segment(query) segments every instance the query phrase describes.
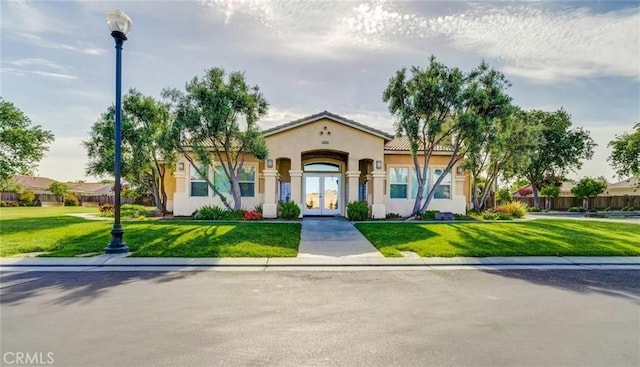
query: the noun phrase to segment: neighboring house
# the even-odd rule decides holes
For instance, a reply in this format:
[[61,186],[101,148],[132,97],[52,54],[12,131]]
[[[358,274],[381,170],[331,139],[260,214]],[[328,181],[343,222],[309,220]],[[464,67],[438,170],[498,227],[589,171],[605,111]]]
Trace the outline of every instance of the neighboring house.
[[13,181],[19,186],[27,190],[32,192],[37,195],[51,195],[53,194],[47,190],[53,182],[58,182],[52,179],[44,177],[21,175],[15,175]]
[[640,178],[636,177],[634,178],[630,178],[613,184],[609,184],[602,196],[640,196]]
[[[273,218],[277,216],[278,201],[290,200],[301,206],[301,215],[345,215],[345,203],[358,200],[367,201],[370,205],[373,218],[385,218],[387,213],[396,213],[407,217],[411,212],[418,191],[408,141],[326,111],[266,130],[264,134],[269,151],[269,160],[259,161],[252,157],[247,158],[240,176],[243,208],[250,209],[262,204],[264,218]],[[182,157],[174,168],[173,176],[167,175],[168,209],[176,215],[190,215],[203,205],[221,205],[220,200],[190,165],[187,159]],[[454,167],[436,190],[435,196],[428,209],[464,213],[469,203],[469,174],[461,168]],[[450,150],[442,148],[433,153],[429,166],[427,187],[431,187],[444,170],[452,154]],[[215,185],[224,192],[230,193],[228,179],[214,168],[208,171]]]
[[114,183],[97,183],[75,182],[68,182],[64,184],[66,184],[69,189],[68,191],[73,193],[79,196],[115,196],[113,189]]

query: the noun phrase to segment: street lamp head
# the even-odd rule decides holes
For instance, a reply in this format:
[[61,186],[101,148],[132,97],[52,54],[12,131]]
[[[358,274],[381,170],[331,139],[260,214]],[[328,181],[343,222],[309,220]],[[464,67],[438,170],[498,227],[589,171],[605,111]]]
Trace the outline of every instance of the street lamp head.
[[107,13],[107,21],[108,27],[111,32],[111,35],[115,38],[119,38],[123,40],[127,39],[126,35],[130,32],[132,24],[131,18],[124,13],[123,11],[119,10],[115,10]]

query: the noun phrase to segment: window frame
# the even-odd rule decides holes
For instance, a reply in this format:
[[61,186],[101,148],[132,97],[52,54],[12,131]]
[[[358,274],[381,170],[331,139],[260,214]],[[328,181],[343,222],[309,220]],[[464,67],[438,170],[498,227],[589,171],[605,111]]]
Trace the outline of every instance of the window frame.
[[[200,175],[195,169],[196,169],[195,165],[189,165],[189,197],[209,197],[209,186],[207,180]],[[195,183],[204,184],[206,191],[205,195],[193,195],[193,184]],[[209,170],[205,168],[205,172],[208,176]],[[198,177],[198,179],[194,179],[194,177]]]
[[[410,193],[410,188],[409,184],[410,180],[409,176],[410,172],[410,168],[407,166],[391,166],[387,169],[389,169],[389,189],[388,193],[389,199],[394,200],[405,200],[409,199]],[[406,176],[406,182],[402,183],[396,183],[392,182],[392,178],[391,171],[395,169],[399,169],[406,170],[405,178]],[[394,186],[405,186],[405,197],[394,197],[392,187]]]
[[[453,178],[451,170],[450,170],[442,181],[446,180],[446,176],[449,176],[449,180],[448,184],[440,184],[437,188],[434,184],[433,190],[435,191],[433,199],[438,200],[452,200],[452,192]],[[446,167],[438,167],[433,169],[433,183],[435,183],[441,174],[445,171]],[[440,193],[439,187],[449,187],[448,192],[448,197],[438,197],[439,191]],[[435,171],[442,171],[439,175]]]

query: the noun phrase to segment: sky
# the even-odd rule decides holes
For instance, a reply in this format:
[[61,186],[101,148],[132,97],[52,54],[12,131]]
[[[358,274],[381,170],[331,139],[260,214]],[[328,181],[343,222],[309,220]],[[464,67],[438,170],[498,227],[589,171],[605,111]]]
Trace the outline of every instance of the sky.
[[556,110],[563,107],[571,114],[574,125],[588,130],[597,145],[594,156],[572,178],[603,175],[612,182],[617,181],[606,159],[610,152],[607,143],[624,132],[631,132],[635,122],[640,121],[640,6],[638,2],[589,1],[559,2],[314,1],[203,0],[199,1],[1,1],[0,95],[26,113],[34,123],[54,132],[56,138],[35,174],[63,181],[96,180],[85,175],[87,156],[81,141],[88,139],[91,126],[114,101],[115,47],[106,24],[106,12],[120,8],[132,18],[134,24],[123,49],[123,94],[132,87],[159,99],[162,88],[184,88],[185,83],[212,67],[221,67],[228,71],[244,71],[248,83],[258,85],[270,104],[269,113],[259,124],[264,129],[326,110],[393,134],[394,120],[381,96],[392,74],[403,67],[426,66],[431,54],[448,66],[470,71],[484,60],[507,76],[512,85],[508,90],[514,103],[525,109]]

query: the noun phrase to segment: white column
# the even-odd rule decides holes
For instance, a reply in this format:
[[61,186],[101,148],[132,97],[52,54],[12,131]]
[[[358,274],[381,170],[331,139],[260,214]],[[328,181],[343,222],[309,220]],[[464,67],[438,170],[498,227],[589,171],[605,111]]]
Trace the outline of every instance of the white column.
[[303,170],[297,170],[291,169],[289,172],[291,180],[291,200],[295,203],[300,207],[300,218],[302,215],[303,208],[302,203],[302,176]]
[[372,171],[373,183],[373,202],[371,210],[373,219],[384,219],[386,216],[386,206],[384,203],[384,180],[387,174],[383,171]]
[[263,216],[265,218],[277,218],[277,200],[276,196],[277,188],[277,178],[278,172],[274,169],[265,169],[263,172],[265,188],[264,189]]
[[358,189],[359,183],[360,171],[347,171],[345,174],[347,178],[348,195],[347,199],[348,202],[357,201],[358,199]]

